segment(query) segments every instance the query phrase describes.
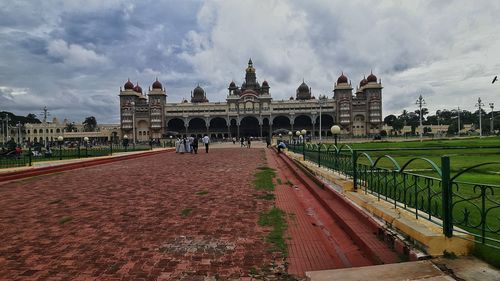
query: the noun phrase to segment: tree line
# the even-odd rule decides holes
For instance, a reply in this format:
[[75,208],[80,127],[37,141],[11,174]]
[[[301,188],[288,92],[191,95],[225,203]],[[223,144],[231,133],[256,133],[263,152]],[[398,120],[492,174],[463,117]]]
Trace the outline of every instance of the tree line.
[[[438,110],[432,115],[429,114],[429,110],[426,108],[422,108],[422,122],[423,126],[428,125],[449,125],[447,134],[456,134],[458,130],[458,116],[460,113],[460,130],[464,128],[464,124],[472,124],[477,131],[479,130],[479,109],[474,112],[466,110],[455,110],[442,109]],[[420,110],[416,110],[412,112],[403,109],[402,113],[397,116],[393,114],[389,115],[384,118],[384,123],[393,128],[393,132],[396,134],[402,130],[404,126],[411,126],[411,133],[415,134],[416,129],[420,124]],[[492,113],[487,113],[482,108],[481,111],[482,133],[490,133],[490,120]],[[500,112],[493,112],[494,120],[494,127],[497,131],[500,127]],[[430,127],[426,131],[424,127],[424,133],[430,132]]]

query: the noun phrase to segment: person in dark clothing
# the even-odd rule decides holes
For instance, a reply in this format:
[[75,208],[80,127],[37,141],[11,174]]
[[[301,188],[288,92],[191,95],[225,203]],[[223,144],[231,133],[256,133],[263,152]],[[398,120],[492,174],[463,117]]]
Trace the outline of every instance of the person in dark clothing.
[[251,146],[251,137],[248,137],[247,140],[247,144],[249,149]]
[[244,147],[245,146],[244,142],[244,138],[242,136],[240,139],[240,147]]
[[195,135],[192,142],[192,150],[193,150],[195,154],[197,154],[198,148],[198,139]]

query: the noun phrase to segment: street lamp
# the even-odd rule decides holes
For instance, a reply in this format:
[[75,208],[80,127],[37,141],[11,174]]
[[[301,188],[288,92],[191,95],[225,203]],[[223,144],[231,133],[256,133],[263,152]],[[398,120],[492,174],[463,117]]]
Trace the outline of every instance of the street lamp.
[[128,144],[129,142],[128,135],[124,135],[123,138],[123,145],[125,149],[126,152],[127,150]]
[[83,140],[84,140],[86,153],[86,157],[88,157],[88,147],[89,139],[86,135]]
[[169,136],[170,140],[170,145],[169,143],[170,147],[173,147],[174,146],[172,142],[172,140],[173,136],[171,135]]
[[305,129],[302,129],[300,133],[302,137],[303,153],[303,159],[305,162],[305,136],[307,132]]
[[64,140],[63,136],[58,136],[57,141],[58,139],[59,148],[60,152],[59,155],[60,153],[59,157],[61,161],[62,159],[62,148],[63,140]]
[[494,117],[493,115],[494,103],[489,103],[490,108],[491,108],[490,125],[490,133],[493,134],[494,132]]
[[292,138],[293,134],[291,131],[288,132],[290,144],[292,142]]
[[479,124],[480,136],[481,139],[482,135],[482,122],[481,118],[482,120],[481,114],[482,116],[482,106],[484,106],[484,104],[482,102],[480,97],[479,96],[477,104],[474,106],[478,107],[479,111]]
[[334,143],[337,148],[337,144],[338,134],[340,134],[341,130],[341,128],[337,125],[333,125],[330,129],[330,130],[332,133],[334,137]]
[[423,99],[422,95],[420,95],[416,102],[417,105],[419,105],[419,112],[420,126],[419,124],[420,130],[420,142],[422,142],[423,134],[422,115],[423,117],[422,110],[422,106],[426,104],[424,99]]

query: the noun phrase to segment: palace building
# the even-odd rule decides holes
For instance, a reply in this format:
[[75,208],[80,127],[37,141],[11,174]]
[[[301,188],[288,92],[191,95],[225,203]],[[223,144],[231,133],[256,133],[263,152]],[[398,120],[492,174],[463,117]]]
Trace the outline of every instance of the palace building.
[[344,135],[361,136],[378,134],[382,128],[382,83],[372,72],[368,77],[363,78],[353,94],[353,88],[347,76],[342,73],[333,87],[333,96],[313,96],[310,87],[303,81],[289,100],[272,100],[270,83],[264,80],[261,85],[257,80],[256,71],[250,58],[246,71],[245,80],[239,88],[233,80],[229,85],[226,102],[210,102],[204,89],[199,85],[191,92],[191,99],[176,103],[167,103],[167,94],[164,86],[156,79],[146,93],[138,84],[134,85],[129,79],[120,90],[120,116],[121,136],[127,135],[131,139],[135,134],[135,140],[142,141],[165,138],[171,135],[202,135],[207,134],[212,138],[267,137],[274,134],[306,129],[311,137],[331,135],[330,127],[336,123],[340,126]]

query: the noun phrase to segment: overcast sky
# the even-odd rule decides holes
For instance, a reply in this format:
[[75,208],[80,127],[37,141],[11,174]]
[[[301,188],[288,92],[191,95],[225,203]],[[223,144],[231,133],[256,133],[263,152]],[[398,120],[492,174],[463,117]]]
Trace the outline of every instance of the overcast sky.
[[119,123],[118,90],[129,78],[147,90],[157,76],[166,88],[169,102],[177,102],[190,96],[190,92],[198,83],[206,90],[209,101],[225,101],[230,80],[241,84],[248,59],[252,58],[259,82],[268,80],[273,99],[289,99],[304,79],[316,96],[326,94],[331,97],[334,83],[343,70],[355,86],[370,70],[383,81],[383,115],[416,109],[415,101],[422,93],[431,112],[444,108],[460,108],[473,110],[479,96],[486,105],[492,101],[500,109],[500,82],[491,85],[492,78],[500,73],[500,1],[483,0],[439,1],[319,1],[193,1],[184,0],[174,1],[145,0],[137,1],[97,0],[14,0],[0,2],[0,109],[23,115],[31,112],[39,116],[46,105],[52,116],[81,123],[86,116],[94,115],[99,123]]

